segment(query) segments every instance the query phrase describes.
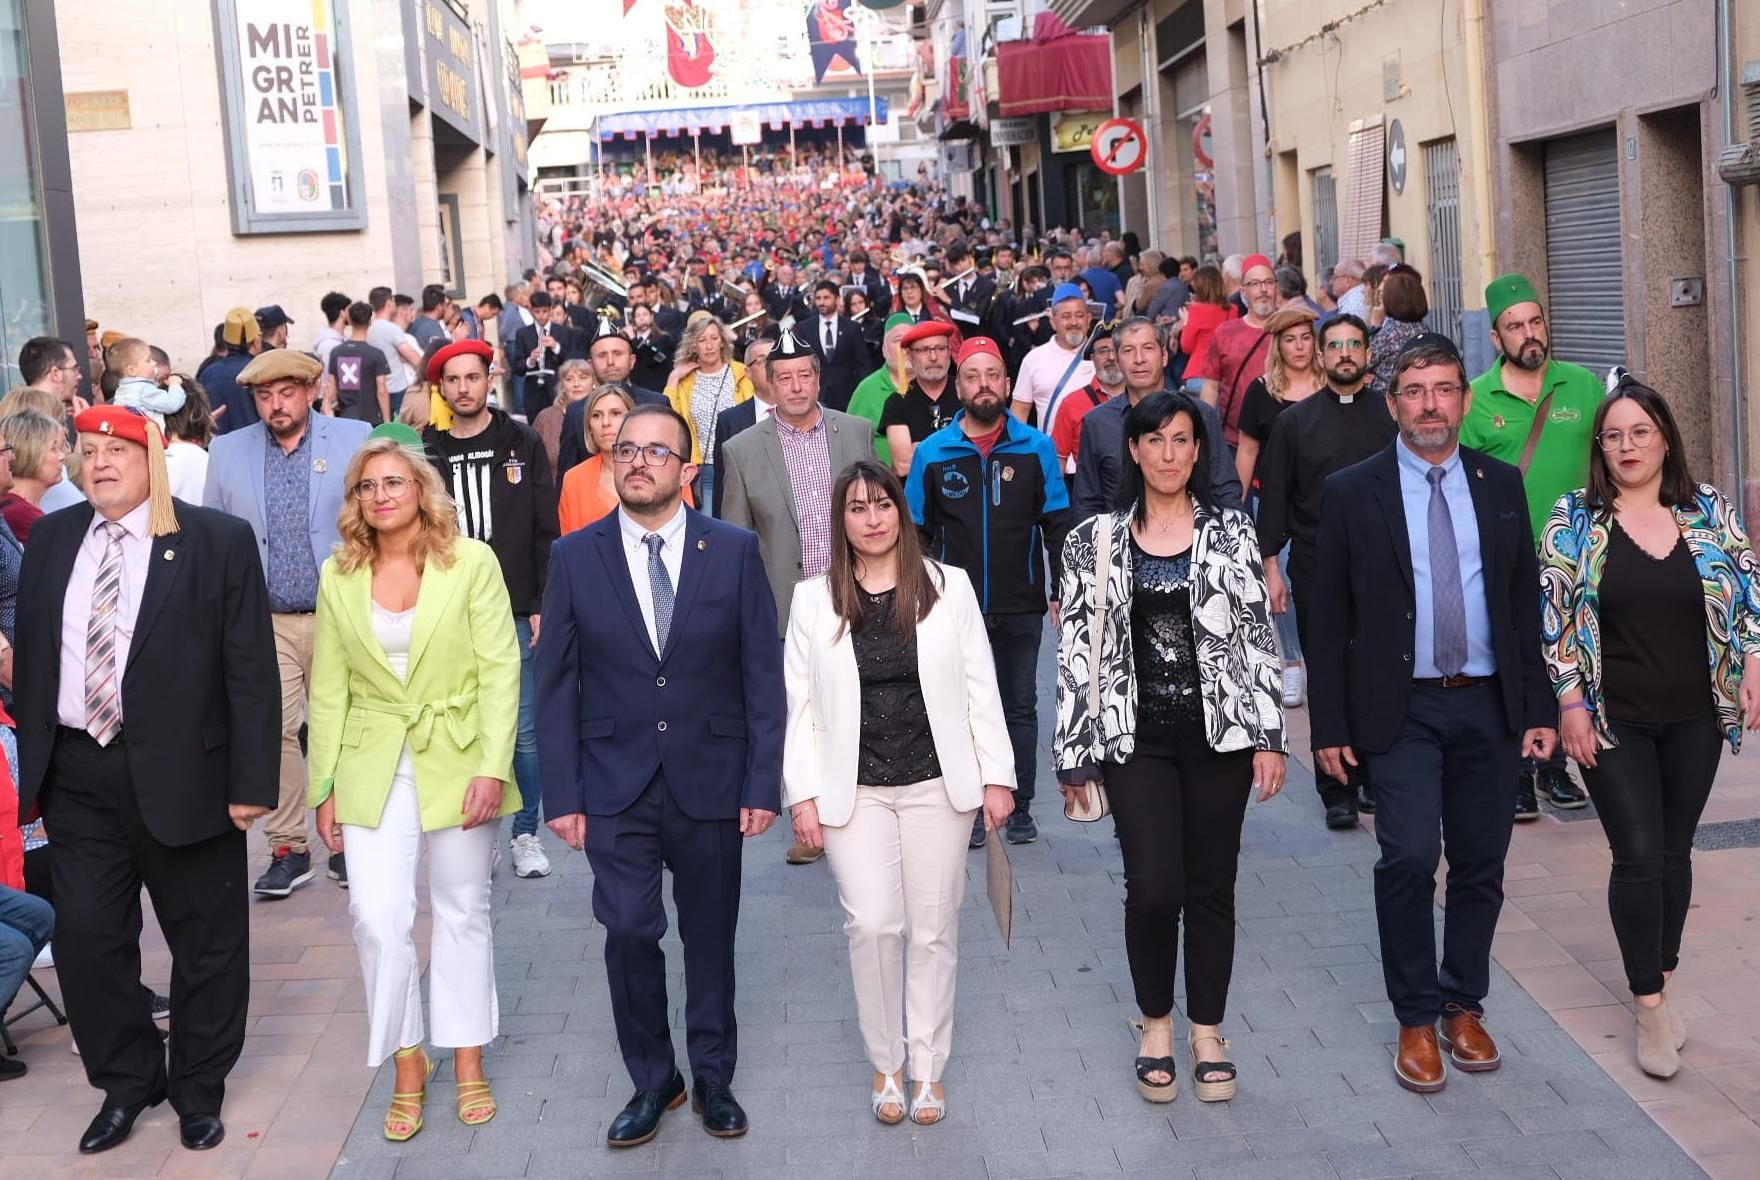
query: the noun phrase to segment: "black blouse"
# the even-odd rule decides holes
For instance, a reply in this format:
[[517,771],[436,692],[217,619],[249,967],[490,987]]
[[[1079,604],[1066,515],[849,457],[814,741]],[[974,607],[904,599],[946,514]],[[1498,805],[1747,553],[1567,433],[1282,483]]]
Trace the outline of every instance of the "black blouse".
[[1613,721],[1665,723],[1694,720],[1710,715],[1715,707],[1708,661],[1703,587],[1686,538],[1680,538],[1661,561],[1639,547],[1616,521],[1609,528],[1609,543],[1599,590],[1599,614],[1603,660],[1602,694],[1607,717]]
[[1140,736],[1167,737],[1194,722],[1203,722],[1190,604],[1191,549],[1166,558],[1148,553],[1131,537],[1132,600],[1131,607],[1132,644],[1137,686],[1137,731]]
[[898,631],[895,614],[895,591],[889,590],[877,595],[867,594],[862,628],[851,633],[860,681],[862,706],[857,775],[859,785],[889,787],[902,786],[940,777],[941,773],[921,689],[916,639],[903,640]]

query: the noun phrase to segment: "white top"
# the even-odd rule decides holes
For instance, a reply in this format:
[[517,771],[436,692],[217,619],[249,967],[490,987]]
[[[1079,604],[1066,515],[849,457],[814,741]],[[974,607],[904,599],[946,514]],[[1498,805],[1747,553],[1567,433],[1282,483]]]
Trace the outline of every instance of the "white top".
[[167,444],[165,454],[171,495],[175,498],[194,505],[202,505],[205,488],[208,459],[208,452],[198,444],[180,440]]
[[1069,372],[1069,379],[1063,382],[1059,403],[1070,394],[1080,390],[1094,378],[1093,362],[1085,359],[1079,360],[1072,371],[1070,365],[1079,356],[1077,352],[1065,349],[1055,338],[1032,349],[1023,360],[1015,385],[1012,400],[1016,402],[1032,401],[1037,414],[1037,429],[1049,435],[1053,424],[1048,412],[1052,398],[1064,373]]
[[401,611],[390,611],[375,600],[372,605],[372,619],[374,634],[384,651],[388,662],[400,681],[407,682],[408,662],[412,638],[414,607]]
[[66,475],[46,490],[39,504],[39,508],[46,514],[68,507],[85,502],[84,492]]
[[[659,645],[654,613],[653,593],[648,570],[648,549],[643,539],[649,531],[629,518],[621,507],[617,511],[622,542],[634,591],[645,623],[652,648],[659,655]],[[683,558],[683,546],[686,522],[686,513],[682,501],[671,520],[656,531],[662,537],[661,560],[676,594]]]

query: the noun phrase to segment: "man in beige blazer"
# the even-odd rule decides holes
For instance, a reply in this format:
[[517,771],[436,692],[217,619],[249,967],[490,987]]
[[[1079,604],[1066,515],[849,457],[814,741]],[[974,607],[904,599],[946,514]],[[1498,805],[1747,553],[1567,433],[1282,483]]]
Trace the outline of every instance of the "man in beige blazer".
[[721,518],[759,534],[762,556],[776,600],[782,635],[786,634],[794,588],[800,581],[825,574],[829,566],[831,487],[839,474],[858,459],[875,457],[872,427],[864,420],[819,405],[820,362],[816,353],[787,331],[764,360],[775,401],[774,414],[725,443]]
[[[777,605],[781,637],[786,635],[794,588],[801,581],[823,575],[829,567],[831,551],[831,491],[838,474],[859,459],[875,457],[872,426],[867,421],[819,405],[819,355],[786,330],[764,361],[774,400],[774,414],[724,443],[718,476],[722,520],[758,533],[762,558]],[[812,864],[824,851],[796,840],[786,857],[789,864]]]

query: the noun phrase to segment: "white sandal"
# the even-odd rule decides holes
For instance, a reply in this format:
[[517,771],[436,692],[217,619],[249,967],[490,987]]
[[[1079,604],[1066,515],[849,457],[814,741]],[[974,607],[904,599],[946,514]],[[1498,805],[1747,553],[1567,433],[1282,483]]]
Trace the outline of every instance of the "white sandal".
[[[872,1107],[875,1118],[884,1125],[896,1125],[902,1122],[905,1117],[907,1102],[896,1078],[888,1075],[882,1088],[871,1093]],[[881,1112],[885,1106],[895,1106],[899,1112],[895,1117],[888,1117]]]
[[[919,1089],[910,1106],[909,1116],[912,1122],[920,1126],[929,1126],[937,1124],[945,1117],[946,1109],[945,1097],[937,1098],[930,1089],[931,1083],[919,1080]],[[932,1113],[934,1117],[926,1120],[919,1116],[926,1112]]]

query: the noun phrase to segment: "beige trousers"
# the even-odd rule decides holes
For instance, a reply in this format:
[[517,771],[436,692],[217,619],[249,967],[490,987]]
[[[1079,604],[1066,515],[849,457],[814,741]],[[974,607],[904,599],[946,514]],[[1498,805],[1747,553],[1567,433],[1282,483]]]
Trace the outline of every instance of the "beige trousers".
[[859,1027],[875,1071],[891,1075],[905,1066],[908,1051],[909,1077],[916,1081],[939,1081],[949,1057],[957,970],[957,939],[973,813],[954,811],[940,778],[900,787],[858,787],[854,812],[846,826],[823,828],[826,853],[845,913]]
[[307,852],[307,772],[298,734],[306,719],[306,705],[312,665],[316,615],[276,613],[271,616],[279,671],[282,708],[278,807],[265,818],[265,829],[271,851],[286,845],[298,852]]

